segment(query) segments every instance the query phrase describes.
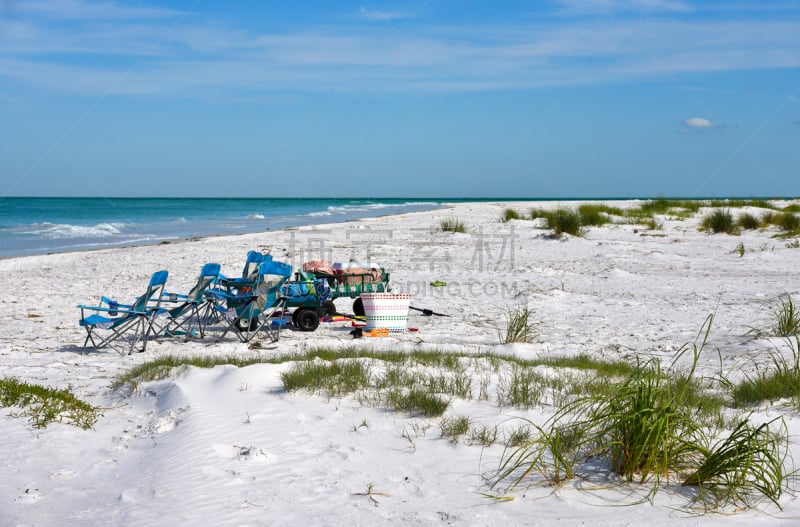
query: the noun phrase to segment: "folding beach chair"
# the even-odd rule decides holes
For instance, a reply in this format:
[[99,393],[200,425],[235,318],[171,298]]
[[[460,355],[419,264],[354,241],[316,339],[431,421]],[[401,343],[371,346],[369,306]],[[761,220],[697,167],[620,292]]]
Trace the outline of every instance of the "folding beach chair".
[[[119,304],[104,296],[101,301],[106,305],[95,306],[79,305],[81,312],[81,319],[78,324],[86,329],[87,335],[83,345],[85,349],[90,341],[95,349],[100,349],[108,346],[123,355],[132,353],[139,342],[143,342],[141,351],[145,351],[148,337],[152,329],[152,320],[160,305],[162,292],[168,276],[168,271],[162,270],[153,274],[144,294],[136,299],[133,304]],[[111,331],[104,339],[96,334],[97,329]],[[86,317],[86,310],[96,311]]]
[[[241,287],[239,280],[229,284],[229,292],[224,295],[217,295],[221,302],[217,304],[216,308],[227,325],[219,340],[223,339],[229,331],[233,331],[242,342],[249,342],[262,330],[272,342],[276,342],[280,337],[280,332],[286,300],[280,293],[280,289],[283,284],[292,274],[292,266],[288,264],[274,261],[270,259],[259,265],[257,275],[252,283],[252,287]],[[271,324],[271,316],[281,309],[281,319],[274,328]],[[225,279],[220,282],[225,284]]]
[[[213,283],[219,276],[220,264],[214,263],[208,263],[203,266],[197,282],[187,295],[166,292],[162,292],[161,297],[162,305],[154,317],[153,323],[155,336],[169,336],[179,340],[182,336],[184,340],[194,336],[204,337],[206,326],[213,311],[215,301],[214,297],[206,294]],[[159,322],[164,319],[168,319],[164,325]]]
[[271,254],[261,253],[252,250],[247,253],[246,261],[240,277],[236,278],[230,278],[220,274],[219,278],[229,283],[229,284],[237,282],[244,283],[254,281],[256,276],[257,276],[260,264],[272,260]]

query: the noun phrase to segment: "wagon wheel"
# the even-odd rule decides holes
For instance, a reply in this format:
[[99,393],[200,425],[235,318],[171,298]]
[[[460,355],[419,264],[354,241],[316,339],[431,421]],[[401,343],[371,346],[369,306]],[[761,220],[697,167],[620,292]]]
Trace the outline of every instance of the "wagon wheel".
[[320,307],[320,312],[322,316],[333,316],[336,312],[336,307],[333,301],[328,300],[322,303]]
[[319,325],[320,320],[317,312],[313,309],[303,309],[296,311],[295,317],[293,317],[295,325],[300,331],[308,331],[306,332],[314,331]]
[[364,316],[365,312],[363,304],[361,297],[358,297],[354,302],[352,307],[354,315],[359,316]]
[[235,324],[238,329],[243,332],[250,332],[255,331],[258,327],[259,322],[257,318],[253,318],[249,319],[238,319]]

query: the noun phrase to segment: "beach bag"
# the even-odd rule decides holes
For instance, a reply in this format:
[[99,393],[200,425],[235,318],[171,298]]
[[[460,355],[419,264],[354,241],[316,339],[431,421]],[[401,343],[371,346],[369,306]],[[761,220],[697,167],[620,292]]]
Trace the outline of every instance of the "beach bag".
[[342,271],[341,277],[341,281],[344,285],[351,286],[355,286],[365,284],[371,284],[380,282],[382,277],[382,273],[380,269],[353,268],[349,268]]

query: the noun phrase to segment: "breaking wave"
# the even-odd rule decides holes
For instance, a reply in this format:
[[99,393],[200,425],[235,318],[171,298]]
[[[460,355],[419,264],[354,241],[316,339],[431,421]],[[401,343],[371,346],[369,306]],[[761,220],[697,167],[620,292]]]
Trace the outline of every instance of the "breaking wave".
[[89,226],[83,225],[44,223],[32,224],[21,233],[42,238],[53,239],[92,238],[109,237],[121,234],[123,228],[127,225],[124,223],[101,223]]
[[406,202],[404,203],[371,203],[352,205],[330,206],[324,211],[309,213],[308,216],[315,217],[321,217],[337,215],[352,215],[366,212],[370,212],[390,208],[396,208],[400,209],[421,206],[436,206],[437,202]]

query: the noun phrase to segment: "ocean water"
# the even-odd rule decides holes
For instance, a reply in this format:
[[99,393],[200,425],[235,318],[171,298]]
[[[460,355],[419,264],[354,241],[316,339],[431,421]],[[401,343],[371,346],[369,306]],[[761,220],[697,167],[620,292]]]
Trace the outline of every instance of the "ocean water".
[[345,221],[360,218],[441,208],[441,201],[400,199],[232,198],[40,198],[0,197],[0,257],[83,250],[125,245],[146,244],[181,238],[266,231],[294,226]]

